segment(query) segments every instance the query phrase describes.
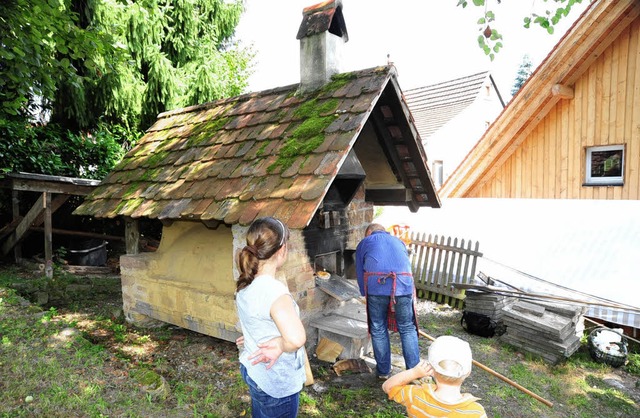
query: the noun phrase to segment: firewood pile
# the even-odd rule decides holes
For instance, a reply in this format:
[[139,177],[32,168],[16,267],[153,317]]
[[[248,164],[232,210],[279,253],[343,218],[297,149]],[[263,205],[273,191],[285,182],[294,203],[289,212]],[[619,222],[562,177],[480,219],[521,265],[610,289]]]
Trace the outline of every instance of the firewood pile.
[[506,328],[506,333],[500,336],[501,340],[528,352],[538,355],[551,364],[556,364],[575,353],[580,348],[580,339],[584,330],[584,315],[586,307],[577,305],[555,304],[540,301],[532,302],[519,301],[502,308],[502,320]]

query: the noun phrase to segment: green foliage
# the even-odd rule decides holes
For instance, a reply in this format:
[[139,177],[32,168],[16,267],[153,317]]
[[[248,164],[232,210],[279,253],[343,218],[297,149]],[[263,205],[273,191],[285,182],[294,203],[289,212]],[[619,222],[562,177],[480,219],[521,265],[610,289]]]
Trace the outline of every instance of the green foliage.
[[[492,61],[503,46],[502,41],[503,37],[495,27],[496,20],[494,12],[488,8],[489,2],[482,0],[472,0],[472,4],[477,7],[484,7],[484,15],[477,20],[478,28],[481,33],[477,38],[479,46]],[[533,24],[545,29],[549,34],[553,34],[556,25],[560,22],[562,18],[569,15],[573,5],[582,3],[582,0],[553,0],[558,6],[556,10],[546,9],[543,14],[539,14],[531,12],[523,17],[523,27],[528,28]],[[458,0],[457,6],[466,7],[470,4],[468,0]]]
[[77,133],[62,129],[59,125],[50,124],[45,127],[32,125],[18,121],[0,120],[0,173],[17,172],[26,172],[65,176],[102,179],[122,157],[128,147],[137,141],[139,134],[118,126],[108,126],[102,123],[96,128],[87,132]]
[[231,40],[243,9],[243,1],[207,0],[8,0],[0,3],[0,31],[3,35],[3,47],[0,51],[0,118],[30,120],[38,110],[51,111],[51,119],[64,128],[76,131],[93,128],[101,121],[122,126],[129,130],[146,129],[159,113],[172,108],[191,105],[239,94],[246,86],[252,52],[232,46]]
[[515,79],[512,87],[511,94],[514,95],[517,93],[527,80],[532,73],[533,72],[532,63],[528,55],[525,54],[520,65]]
[[335,111],[338,105],[338,101],[334,99],[318,102],[317,99],[312,99],[305,102],[295,110],[294,115],[297,118],[301,118],[302,122],[298,125],[289,133],[289,137],[281,149],[277,160],[266,169],[269,173],[279,167],[285,170],[291,166],[299,156],[307,156],[323,143],[325,138],[324,131],[336,118]]
[[[109,33],[98,28],[87,30],[82,27],[84,17],[73,11],[73,3],[81,3],[68,0],[9,0],[0,2],[0,30],[3,47],[0,52],[0,117],[25,117],[35,110],[39,97],[46,103],[54,99],[62,81],[69,87],[67,92],[74,94],[69,99],[69,105],[76,105],[75,99],[84,99],[83,86],[91,75],[81,70],[105,71],[96,58],[112,53],[113,45]],[[97,2],[87,1],[87,8]],[[83,69],[77,66],[77,62],[83,62]]]

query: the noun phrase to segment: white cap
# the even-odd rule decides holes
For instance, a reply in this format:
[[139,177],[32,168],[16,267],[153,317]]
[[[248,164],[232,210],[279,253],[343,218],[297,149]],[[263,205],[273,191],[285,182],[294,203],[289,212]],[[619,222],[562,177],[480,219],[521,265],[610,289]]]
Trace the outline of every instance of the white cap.
[[[465,377],[471,372],[472,362],[472,355],[470,347],[468,343],[456,337],[450,336],[441,336],[431,343],[428,350],[428,361],[437,373],[446,376],[454,378]],[[445,360],[456,362],[452,364],[441,364]]]

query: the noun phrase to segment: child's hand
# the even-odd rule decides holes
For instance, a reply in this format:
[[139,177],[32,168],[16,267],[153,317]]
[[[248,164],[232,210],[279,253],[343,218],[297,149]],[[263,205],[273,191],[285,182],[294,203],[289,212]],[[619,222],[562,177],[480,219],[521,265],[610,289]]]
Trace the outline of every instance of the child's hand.
[[270,369],[275,363],[284,351],[282,345],[282,337],[276,337],[263,343],[258,344],[259,349],[253,353],[247,358],[252,361],[253,365],[260,363],[267,363],[266,369]]
[[420,378],[427,377],[433,375],[434,371],[433,367],[430,364],[427,360],[422,360],[413,368],[419,379]]

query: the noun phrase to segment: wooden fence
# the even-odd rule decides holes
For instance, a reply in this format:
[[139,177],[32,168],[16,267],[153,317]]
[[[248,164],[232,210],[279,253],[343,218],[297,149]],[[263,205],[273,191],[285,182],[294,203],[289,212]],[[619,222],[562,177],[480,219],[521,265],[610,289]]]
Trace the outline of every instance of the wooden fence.
[[439,303],[446,303],[453,307],[462,309],[465,297],[464,290],[452,287],[454,283],[472,283],[476,273],[476,266],[477,258],[483,256],[479,251],[479,242],[473,242],[469,240],[440,236],[416,232],[410,232],[409,236],[408,245],[414,278],[418,297],[433,300]]

